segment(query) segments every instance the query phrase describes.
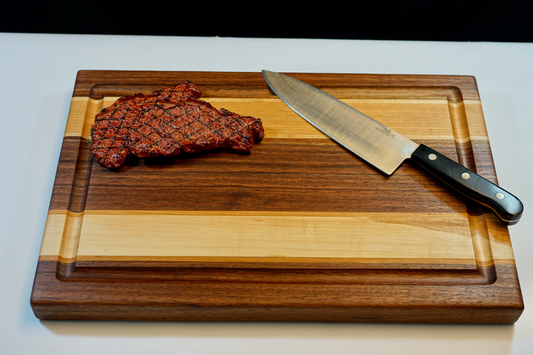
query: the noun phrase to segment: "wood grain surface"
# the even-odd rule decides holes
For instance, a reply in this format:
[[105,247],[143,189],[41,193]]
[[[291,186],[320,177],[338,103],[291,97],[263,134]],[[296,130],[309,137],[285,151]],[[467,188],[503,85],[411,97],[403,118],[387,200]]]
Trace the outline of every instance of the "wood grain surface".
[[[524,310],[508,229],[493,215],[480,207],[467,204],[461,197],[407,160],[392,176],[386,176],[342,148],[295,114],[271,92],[259,73],[99,71],[80,71],[77,77],[61,151],[31,299],[34,314],[41,319],[168,320],[181,321],[308,321],[462,323],[514,323]],[[99,165],[90,154],[90,130],[95,114],[122,96],[165,88],[189,79],[203,91],[202,98],[217,108],[261,118],[266,136],[249,155],[219,149],[194,155],[149,159],[130,158],[121,169],[113,172]],[[289,73],[333,95],[415,141],[432,147],[492,181],[497,182],[475,78],[466,76],[434,76]]]

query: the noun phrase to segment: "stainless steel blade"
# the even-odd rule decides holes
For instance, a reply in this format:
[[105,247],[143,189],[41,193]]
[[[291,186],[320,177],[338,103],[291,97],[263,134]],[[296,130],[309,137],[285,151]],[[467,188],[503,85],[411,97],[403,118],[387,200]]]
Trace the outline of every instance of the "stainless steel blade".
[[294,111],[318,129],[338,143],[388,175],[392,174],[405,159],[409,158],[419,145],[368,116],[326,93],[320,90],[289,76],[269,71],[263,69],[262,74],[267,83],[277,96]]

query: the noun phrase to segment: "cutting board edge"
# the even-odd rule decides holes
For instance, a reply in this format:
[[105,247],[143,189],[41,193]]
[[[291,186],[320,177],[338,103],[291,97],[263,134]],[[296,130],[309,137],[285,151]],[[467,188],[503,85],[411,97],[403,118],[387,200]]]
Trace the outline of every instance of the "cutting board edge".
[[[211,83],[224,83],[236,88],[245,85],[251,86],[257,90],[269,90],[268,86],[259,72],[185,71],[142,71],[120,70],[79,70],[76,76],[73,96],[86,96],[97,99],[102,97],[95,85],[129,85],[134,86],[142,83],[145,87],[156,86],[160,88],[175,85],[186,80],[190,80],[199,86],[207,86]],[[452,89],[458,100],[480,100],[476,78],[472,75],[435,75],[413,74],[380,74],[358,73],[320,73],[282,72],[285,74],[293,76],[312,85],[323,87],[337,84],[343,80],[352,85],[381,87],[396,86],[401,82],[403,86],[413,87],[417,86],[438,87],[447,87]]]
[[[516,269],[512,266],[498,266],[497,274],[506,276],[491,285],[474,286],[477,298],[465,293],[463,285],[427,286],[414,290],[412,285],[389,286],[385,293],[382,285],[330,285],[251,283],[168,283],[156,288],[151,287],[152,283],[143,286],[137,283],[109,282],[63,282],[57,279],[54,262],[39,262],[34,286],[31,297],[31,305],[36,317],[43,320],[123,320],[146,321],[220,321],[345,322],[386,323],[443,323],[466,324],[511,324],[517,321],[524,309],[523,301],[519,290],[507,287],[517,280]],[[143,292],[147,286],[152,290],[147,297]],[[440,302],[442,296],[447,302]]]

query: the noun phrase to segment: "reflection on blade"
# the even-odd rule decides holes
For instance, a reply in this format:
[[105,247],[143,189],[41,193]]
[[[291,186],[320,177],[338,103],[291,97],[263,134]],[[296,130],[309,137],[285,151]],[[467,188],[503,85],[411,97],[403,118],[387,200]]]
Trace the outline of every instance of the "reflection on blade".
[[263,76],[270,87],[282,101],[298,114],[318,129],[349,150],[385,173],[390,175],[419,145],[346,104],[322,91],[291,77],[281,74],[263,70]]

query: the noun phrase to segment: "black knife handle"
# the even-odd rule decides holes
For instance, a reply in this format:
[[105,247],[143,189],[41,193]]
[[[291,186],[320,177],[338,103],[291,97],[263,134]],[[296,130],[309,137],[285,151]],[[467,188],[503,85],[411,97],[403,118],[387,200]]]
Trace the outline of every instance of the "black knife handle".
[[419,164],[440,179],[468,198],[481,204],[489,208],[505,223],[510,225],[515,224],[520,220],[523,210],[523,206],[520,200],[508,192],[468,169],[430,148],[421,144],[412,154],[411,159]]

